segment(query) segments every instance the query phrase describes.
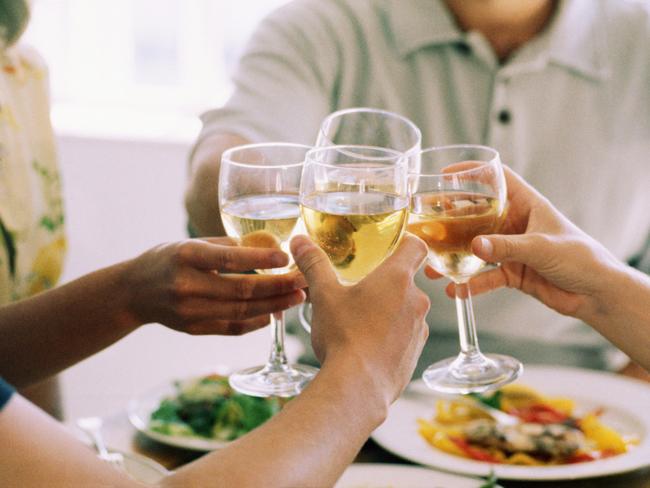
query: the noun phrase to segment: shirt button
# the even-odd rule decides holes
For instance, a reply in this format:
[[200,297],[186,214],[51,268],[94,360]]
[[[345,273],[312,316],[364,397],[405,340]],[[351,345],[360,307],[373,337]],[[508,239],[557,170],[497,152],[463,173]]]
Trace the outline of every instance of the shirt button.
[[506,109],[502,109],[498,114],[497,118],[498,118],[499,122],[505,125],[509,124],[512,118],[511,112],[510,111]]
[[459,42],[455,44],[456,49],[459,53],[463,55],[467,55],[471,54],[472,49],[471,48],[467,43],[463,42]]

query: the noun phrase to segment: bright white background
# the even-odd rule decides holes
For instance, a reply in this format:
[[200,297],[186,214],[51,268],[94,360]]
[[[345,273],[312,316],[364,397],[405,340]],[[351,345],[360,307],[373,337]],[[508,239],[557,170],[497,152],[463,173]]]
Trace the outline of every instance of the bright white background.
[[[156,244],[185,237],[185,215],[182,203],[188,150],[199,129],[198,114],[223,102],[231,89],[227,79],[248,36],[261,17],[286,0],[35,0],[31,24],[24,40],[37,47],[50,66],[53,107],[53,120],[58,139],[66,202],[69,249],[64,281],[117,261],[127,259]],[[64,405],[67,419],[93,414],[108,414],[123,408],[129,398],[156,383],[222,363],[238,368],[261,363],[267,356],[270,338],[266,329],[242,338],[190,337],[153,325],[143,328],[116,345],[63,373]]]

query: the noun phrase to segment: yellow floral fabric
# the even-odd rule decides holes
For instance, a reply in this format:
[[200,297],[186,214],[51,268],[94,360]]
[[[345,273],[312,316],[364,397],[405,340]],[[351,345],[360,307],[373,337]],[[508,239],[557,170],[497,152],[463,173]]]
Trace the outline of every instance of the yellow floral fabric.
[[47,71],[40,57],[32,49],[19,45],[0,52],[0,305],[30,296],[55,285],[61,274],[66,248],[63,205],[55,143],[49,115],[49,99]]

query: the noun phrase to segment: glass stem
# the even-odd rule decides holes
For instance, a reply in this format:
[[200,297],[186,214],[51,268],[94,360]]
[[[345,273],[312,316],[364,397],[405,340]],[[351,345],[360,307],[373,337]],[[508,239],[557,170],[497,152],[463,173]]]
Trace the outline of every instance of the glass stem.
[[288,366],[288,362],[285,351],[285,313],[283,311],[272,314],[271,319],[271,323],[272,345],[270,355],[266,367],[269,371],[276,372],[285,371]]
[[481,356],[478,343],[476,328],[470,291],[467,283],[456,283],[456,293],[455,300],[456,304],[459,333],[461,354],[469,358],[474,357]]

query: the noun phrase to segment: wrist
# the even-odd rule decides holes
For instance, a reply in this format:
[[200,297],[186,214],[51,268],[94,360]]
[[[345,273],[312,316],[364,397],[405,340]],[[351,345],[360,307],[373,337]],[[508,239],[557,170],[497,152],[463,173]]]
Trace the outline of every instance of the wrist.
[[642,297],[637,298],[637,291],[641,289],[639,282],[641,274],[623,263],[617,263],[604,269],[600,275],[600,285],[598,289],[590,298],[589,306],[585,308],[585,312],[580,318],[586,322],[597,324],[603,322],[608,322],[618,315],[621,310],[630,311],[635,308],[634,302]]
[[318,377],[327,385],[327,389],[340,397],[345,398],[358,405],[363,417],[371,424],[373,429],[378,426],[385,420],[389,408],[395,397],[394,388],[390,388],[388,381],[384,380],[366,359],[353,353],[342,353],[334,355],[328,355],[323,364]]
[[134,330],[144,323],[140,318],[135,306],[134,293],[135,284],[132,271],[135,261],[131,259],[120,263],[112,267],[113,275],[113,279],[111,280],[112,296],[114,300],[115,323],[117,327],[130,331]]

